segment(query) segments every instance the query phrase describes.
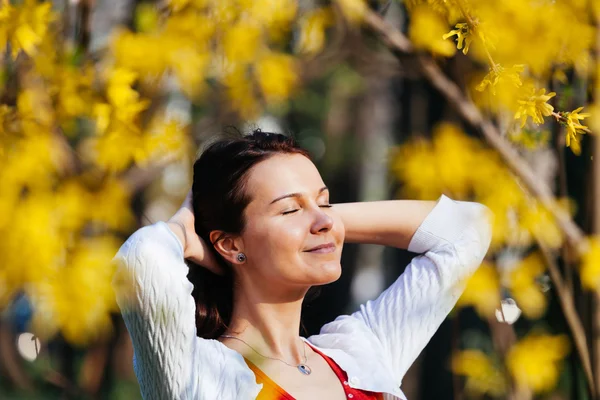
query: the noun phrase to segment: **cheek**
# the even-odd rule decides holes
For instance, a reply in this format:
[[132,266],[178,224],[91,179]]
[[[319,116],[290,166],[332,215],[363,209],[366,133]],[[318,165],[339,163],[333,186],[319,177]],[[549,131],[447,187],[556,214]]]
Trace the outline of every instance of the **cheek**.
[[288,222],[289,223],[257,225],[257,229],[247,232],[249,252],[259,257],[264,257],[272,259],[283,258],[287,257],[292,253],[297,253],[303,246],[306,234],[306,228],[302,226]]

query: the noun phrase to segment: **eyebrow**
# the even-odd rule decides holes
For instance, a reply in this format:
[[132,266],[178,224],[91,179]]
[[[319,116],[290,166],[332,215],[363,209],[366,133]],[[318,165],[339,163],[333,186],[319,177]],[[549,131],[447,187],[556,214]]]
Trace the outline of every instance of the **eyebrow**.
[[[278,197],[271,202],[270,205],[275,203],[276,202],[286,198],[295,197],[301,197],[302,195],[302,193],[295,192],[297,193],[291,193]],[[320,194],[324,191],[329,190],[327,186],[325,186],[321,188],[318,193]]]

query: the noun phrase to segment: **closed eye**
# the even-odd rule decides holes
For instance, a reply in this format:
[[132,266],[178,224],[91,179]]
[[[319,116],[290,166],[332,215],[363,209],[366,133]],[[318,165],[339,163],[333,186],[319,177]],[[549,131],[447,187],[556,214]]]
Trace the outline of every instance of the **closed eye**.
[[[291,210],[282,212],[282,215],[287,215],[292,214],[300,210],[298,209],[295,209]],[[322,205],[319,205],[320,208],[332,208],[332,205],[330,204],[326,204]]]

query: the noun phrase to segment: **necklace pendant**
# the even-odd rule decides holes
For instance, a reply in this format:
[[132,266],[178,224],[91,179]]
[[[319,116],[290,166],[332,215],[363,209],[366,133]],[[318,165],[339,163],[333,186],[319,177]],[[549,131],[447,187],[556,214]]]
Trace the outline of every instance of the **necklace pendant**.
[[311,371],[310,367],[305,364],[299,364],[297,367],[300,372],[305,375],[310,375],[312,371]]

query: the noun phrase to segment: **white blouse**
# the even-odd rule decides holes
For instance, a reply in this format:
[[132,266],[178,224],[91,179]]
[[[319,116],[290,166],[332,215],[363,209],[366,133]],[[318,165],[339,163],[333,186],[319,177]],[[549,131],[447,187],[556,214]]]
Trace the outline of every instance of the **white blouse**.
[[[368,391],[384,393],[386,399],[406,399],[400,388],[404,375],[451,310],[464,289],[464,282],[478,267],[485,256],[491,240],[490,210],[479,203],[456,201],[442,195],[436,205],[417,230],[407,250],[421,254],[413,259],[398,279],[376,299],[363,305],[353,314],[340,316],[322,327],[320,333],[305,339],[333,360],[347,373],[350,386]],[[193,286],[187,278],[188,267],[184,261],[182,244],[163,221],[138,230],[124,243],[115,257],[117,269],[113,282],[115,293],[134,346],[134,368],[144,399],[200,399],[204,400],[255,399],[262,388],[240,354],[216,340],[202,339],[196,336],[194,300],[191,295]]]

